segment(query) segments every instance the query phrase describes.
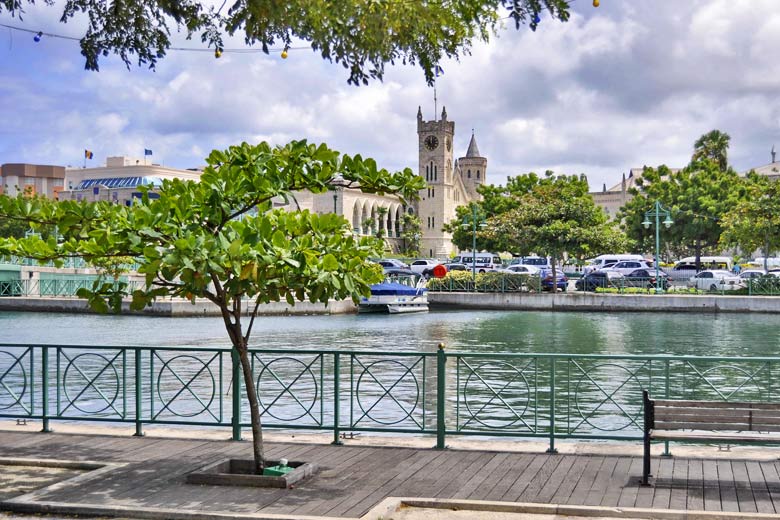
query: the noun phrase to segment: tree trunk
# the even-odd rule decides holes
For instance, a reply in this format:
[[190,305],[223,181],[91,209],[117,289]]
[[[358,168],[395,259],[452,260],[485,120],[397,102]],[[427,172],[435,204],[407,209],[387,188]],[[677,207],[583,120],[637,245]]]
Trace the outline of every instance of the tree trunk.
[[701,271],[701,250],[702,248],[700,239],[696,238],[694,243],[695,259],[695,268],[697,272]]
[[239,345],[234,345],[237,349],[243,373],[246,393],[249,402],[252,432],[253,453],[255,474],[262,474],[265,465],[262,432],[257,392],[254,383],[248,349],[242,338]]

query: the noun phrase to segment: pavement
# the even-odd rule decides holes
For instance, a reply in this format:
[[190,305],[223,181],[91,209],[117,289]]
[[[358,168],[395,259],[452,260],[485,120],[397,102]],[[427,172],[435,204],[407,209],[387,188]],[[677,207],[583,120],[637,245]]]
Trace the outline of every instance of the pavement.
[[[743,507],[745,487],[739,476],[732,476],[728,489],[719,491],[719,510],[704,511],[706,500],[675,484],[669,472],[669,486],[659,484],[656,493],[667,496],[660,507],[618,507],[618,497],[643,495],[630,476],[619,473],[635,466],[642,449],[639,443],[559,442],[560,456],[543,455],[547,443],[531,441],[450,438],[448,452],[431,451],[432,439],[413,436],[359,436],[345,440],[349,449],[329,446],[330,435],[275,432],[265,433],[269,448],[309,454],[326,462],[316,485],[278,493],[268,500],[268,492],[189,487],[179,481],[189,453],[211,451],[231,454],[249,450],[249,443],[228,443],[229,430],[149,426],[144,439],[132,438],[132,427],[55,423],[55,434],[39,434],[40,424],[17,425],[12,421],[0,421],[0,519],[74,518],[68,514],[81,513],[86,518],[223,520],[227,518],[287,520],[291,519],[432,520],[539,520],[593,518],[663,518],[669,520],[780,518],[774,511],[774,500],[780,508],[780,482],[764,482],[765,493],[751,478],[747,485],[753,509]],[[738,461],[745,467],[775,468],[777,448],[697,446],[672,446],[676,462],[700,460],[698,467]],[[538,460],[540,473],[529,473],[529,490],[514,496],[535,502],[485,500],[496,495],[495,488],[511,489],[509,478],[519,481]],[[409,458],[392,471],[407,471],[411,484],[390,485],[404,474],[383,477],[380,469],[366,472],[362,467],[379,457],[386,457],[382,467],[390,468],[397,458]],[[587,500],[573,500],[592,461],[616,461],[610,467],[604,462],[588,483]],[[517,461],[502,477],[487,467],[481,479],[470,475],[483,464],[492,465],[498,460]],[[733,490],[738,511],[726,511],[728,490]],[[331,475],[327,460],[342,467],[339,475]],[[675,502],[674,496],[687,491],[688,501]],[[561,493],[568,479],[572,482],[569,496]],[[545,486],[560,486],[558,493],[545,493]],[[614,503],[603,498],[611,493],[614,499]],[[364,461],[350,465],[348,458]],[[556,504],[553,498],[570,497]],[[199,464],[201,455],[189,464]],[[137,484],[127,480],[139,476]],[[367,486],[373,478],[376,486]]]

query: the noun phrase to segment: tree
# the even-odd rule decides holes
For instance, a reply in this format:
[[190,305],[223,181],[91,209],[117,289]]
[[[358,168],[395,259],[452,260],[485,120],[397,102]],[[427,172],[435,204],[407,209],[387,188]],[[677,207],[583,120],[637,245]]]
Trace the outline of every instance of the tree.
[[[372,159],[343,156],[325,146],[295,140],[284,147],[244,144],[210,154],[200,181],[164,180],[157,199],[151,200],[145,190],[142,203],[129,207],[103,202],[92,203],[0,196],[0,217],[28,222],[34,227],[57,224],[62,240],[33,237],[0,239],[0,255],[9,254],[59,262],[66,256],[79,256],[92,263],[119,257],[132,259],[146,279],[146,287],[128,294],[127,284],[96,282],[92,289],[78,291],[96,311],[120,311],[123,297],[132,296],[131,308],[138,310],[162,296],[208,299],[218,307],[233,348],[239,359],[250,409],[256,472],[262,471],[264,459],[259,407],[248,352],[253,323],[261,304],[285,299],[291,306],[297,301],[328,302],[330,298],[357,300],[370,294],[369,284],[382,280],[381,268],[367,260],[381,253],[382,242],[372,237],[354,238],[348,221],[339,215],[272,209],[272,198],[287,199],[292,192],[302,190],[323,193],[335,177],[342,176],[346,187],[359,187],[363,192],[396,194],[412,199],[425,183],[409,169],[392,174],[378,167]],[[242,322],[243,314],[250,316],[246,328]],[[244,307],[246,298],[251,299],[246,313]]]
[[764,176],[751,171],[746,178],[745,196],[723,215],[722,222],[723,232],[720,238],[721,245],[725,247],[739,247],[741,251],[748,253],[761,249],[764,253],[764,269],[768,271],[767,257],[771,256],[771,252],[780,249],[780,184]]
[[721,171],[726,171],[728,167],[728,150],[730,142],[730,137],[728,134],[716,129],[705,134],[695,141],[694,146],[694,152],[692,158],[692,162],[698,162],[704,159],[709,159],[715,161],[718,165]]
[[422,235],[421,230],[421,222],[420,217],[414,214],[404,213],[402,220],[402,226],[401,237],[403,241],[404,252],[403,253],[405,256],[412,257],[419,255],[420,241]]
[[[284,0],[235,0],[223,14],[224,1],[219,9],[194,0],[105,2],[101,0],[67,0],[59,21],[66,23],[80,13],[89,13],[85,21],[86,32],[80,41],[86,69],[98,70],[100,57],[115,53],[129,66],[133,62],[153,68],[171,46],[171,25],[191,38],[196,35],[219,56],[224,48],[223,36],[241,35],[247,45],[259,45],[266,54],[274,44],[287,49],[299,41],[307,42],[324,59],[341,65],[349,71],[349,83],[357,85],[372,79],[383,79],[385,64],[398,62],[420,65],[429,84],[433,84],[437,65],[445,58],[457,58],[468,53],[473,40],[485,41],[498,29],[500,17],[506,15],[514,20],[517,28],[527,22],[534,31],[545,10],[554,20],[567,21],[569,17],[569,0],[454,0],[445,2],[354,0]],[[33,4],[36,0],[0,0],[0,15],[4,9],[13,16],[23,16],[25,3]]]
[[[443,226],[445,231],[452,233],[452,243],[461,250],[468,250],[472,248],[473,236],[473,230],[470,224],[463,226],[464,222],[470,223],[473,216],[473,206],[477,206],[477,214],[486,219],[505,213],[518,207],[523,196],[531,192],[533,188],[548,179],[552,172],[547,171],[544,177],[540,177],[533,172],[508,178],[504,186],[482,185],[476,189],[482,198],[465,206],[456,207],[456,218]],[[477,238],[477,250],[500,251],[504,250],[502,245],[494,239],[492,234],[482,232],[478,227]]]
[[657,168],[645,168],[641,177],[636,181],[637,187],[630,190],[633,197],[621,210],[618,217],[622,222],[627,236],[641,245],[645,251],[652,249],[653,235],[641,225],[645,212],[651,209],[656,200],[671,211],[674,224],[660,234],[664,244],[682,244],[696,257],[696,268],[700,269],[700,258],[705,250],[717,247],[723,230],[722,218],[745,194],[744,186],[738,174],[732,169],[721,170],[717,161],[704,159],[692,163],[677,172],[663,166]]
[[593,255],[609,251],[625,250],[628,245],[626,238],[609,220],[601,208],[595,205],[585,178],[576,176],[556,176],[550,171],[521,198],[516,208],[489,219],[485,232],[503,245],[503,249],[519,255],[525,255],[534,252],[551,258],[553,279],[557,280],[556,265],[565,252],[572,256]]

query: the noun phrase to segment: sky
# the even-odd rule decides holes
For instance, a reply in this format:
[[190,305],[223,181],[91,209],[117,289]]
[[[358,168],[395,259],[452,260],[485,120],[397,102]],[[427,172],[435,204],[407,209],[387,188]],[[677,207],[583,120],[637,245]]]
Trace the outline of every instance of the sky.
[[[441,63],[445,74],[437,80],[438,113],[445,105],[450,120],[455,121],[454,157],[464,156],[473,128],[481,154],[488,159],[487,183],[503,184],[508,176],[535,171],[587,175],[593,190],[615,185],[630,168],[666,164],[676,168],[689,162],[694,140],[714,128],[731,135],[730,162],[739,172],[771,162],[771,147],[780,142],[780,0],[602,0],[598,9],[585,0],[574,0],[571,20],[565,24],[544,16],[536,32],[509,24],[486,44],[475,43],[469,56]],[[417,166],[416,112],[421,105],[425,120],[434,119],[433,89],[426,85],[421,68],[388,65],[384,80],[357,87],[348,85],[345,69],[325,61],[309,49],[291,50],[286,61],[277,53],[228,53],[216,60],[212,52],[170,51],[154,70],[125,66],[116,56],[102,59],[100,72],[86,71],[77,42],[46,36],[36,44],[32,34],[0,27],[0,164],[17,162],[82,166],[85,148],[95,152],[89,166],[102,166],[107,156],[124,155],[143,158],[144,148],[153,150],[153,162],[180,168],[201,167],[210,150],[246,141],[279,144],[302,138],[325,143],[336,150],[375,158],[380,166],[393,170]],[[22,21],[0,12],[0,23],[61,35],[79,36],[79,21],[58,24],[60,9],[39,4],[27,7]],[[199,47],[198,39],[176,45]],[[244,48],[239,40],[226,46]]]

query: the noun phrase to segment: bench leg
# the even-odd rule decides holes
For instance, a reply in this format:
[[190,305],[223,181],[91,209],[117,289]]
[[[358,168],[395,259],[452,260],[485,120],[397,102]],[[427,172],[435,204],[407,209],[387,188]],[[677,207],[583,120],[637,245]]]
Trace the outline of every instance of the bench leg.
[[645,435],[644,444],[643,466],[643,470],[642,485],[649,486],[649,478],[651,469],[650,464],[651,464],[650,457],[651,453],[650,448],[650,441],[649,436]]

